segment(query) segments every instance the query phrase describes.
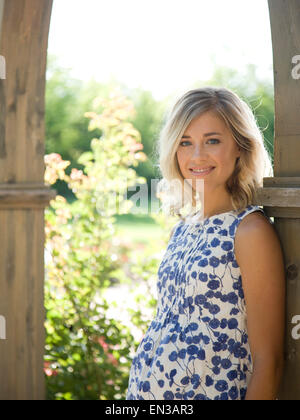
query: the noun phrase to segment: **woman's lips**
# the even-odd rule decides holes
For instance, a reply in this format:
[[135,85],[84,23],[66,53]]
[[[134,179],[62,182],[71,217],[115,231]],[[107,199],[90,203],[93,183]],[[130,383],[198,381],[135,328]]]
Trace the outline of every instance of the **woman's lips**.
[[191,172],[194,176],[201,177],[205,176],[211,173],[215,168],[216,167],[212,167],[207,170],[208,171],[202,172],[198,172],[197,170],[197,172],[192,169],[190,169]]

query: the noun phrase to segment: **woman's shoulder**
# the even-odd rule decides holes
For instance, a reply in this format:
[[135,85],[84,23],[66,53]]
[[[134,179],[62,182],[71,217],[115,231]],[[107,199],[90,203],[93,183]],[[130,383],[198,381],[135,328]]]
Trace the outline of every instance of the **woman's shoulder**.
[[272,225],[272,221],[266,214],[262,207],[255,205],[249,205],[242,210],[236,211],[234,212],[236,221],[235,219],[234,225],[236,229],[240,231],[248,227],[249,229],[253,227],[256,223],[264,223],[267,225]]
[[252,229],[263,228],[263,225],[266,228],[271,225],[272,227],[272,222],[264,212],[263,209],[257,206],[248,206],[246,210],[242,213],[243,217],[240,217],[239,227],[239,231]]
[[[263,283],[268,290],[268,294],[271,289],[278,290],[279,282],[284,282],[284,257],[283,250],[280,239],[273,224],[261,213],[253,213],[248,216],[238,230],[235,240],[235,255],[237,263],[240,268],[243,279],[243,284],[248,290],[248,297],[250,288],[253,294],[254,287],[260,288]],[[257,288],[256,293],[260,293]]]
[[241,221],[237,229],[235,239],[235,247],[237,253],[248,253],[251,248],[251,252],[253,252],[256,250],[261,249],[272,246],[279,246],[279,239],[276,231],[270,219],[266,216],[264,212],[260,211],[253,211],[245,216]]

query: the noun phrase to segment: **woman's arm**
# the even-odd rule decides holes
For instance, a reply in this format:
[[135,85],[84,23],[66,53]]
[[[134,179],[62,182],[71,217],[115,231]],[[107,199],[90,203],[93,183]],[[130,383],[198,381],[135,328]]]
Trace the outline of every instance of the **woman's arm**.
[[285,272],[283,255],[280,242],[274,227],[262,214],[253,213],[245,217],[238,227],[235,239],[235,255],[241,271],[242,281],[246,304],[248,335],[253,364],[253,373],[247,391],[246,400],[273,400],[277,398],[283,370],[284,358],[285,302]]

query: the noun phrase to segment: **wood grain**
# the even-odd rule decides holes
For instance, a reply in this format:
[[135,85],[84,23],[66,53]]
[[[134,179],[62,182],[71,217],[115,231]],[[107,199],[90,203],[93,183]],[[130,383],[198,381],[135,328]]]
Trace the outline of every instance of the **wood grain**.
[[43,363],[44,345],[44,302],[43,298],[44,280],[44,209],[55,194],[44,184],[44,139],[45,135],[44,118],[45,109],[44,98],[48,34],[52,4],[52,0],[0,0],[4,6],[2,24],[0,28],[0,54],[6,58],[6,80],[0,80],[0,228],[2,245],[0,255],[0,315],[6,319],[6,340],[0,340],[0,400],[39,400],[45,398]]
[[274,215],[274,225],[281,241],[285,259],[287,292],[286,299],[286,329],[285,352],[285,369],[279,399],[286,400],[300,400],[300,340],[293,339],[291,332],[294,326],[291,321],[294,315],[300,315],[300,280],[299,276],[300,260],[300,208],[299,204],[300,172],[300,126],[299,122],[300,100],[300,79],[292,78],[292,72],[295,65],[292,61],[293,57],[300,54],[300,0],[268,0],[269,5],[273,50],[275,103],[274,171],[274,179],[267,178],[264,183],[266,191],[262,193],[262,200],[268,205],[267,210]]

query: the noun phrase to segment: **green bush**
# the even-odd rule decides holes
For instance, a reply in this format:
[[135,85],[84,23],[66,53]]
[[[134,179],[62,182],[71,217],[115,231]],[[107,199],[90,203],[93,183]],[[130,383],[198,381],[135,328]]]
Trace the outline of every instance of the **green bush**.
[[[46,169],[45,182],[50,185],[59,179],[66,182],[78,200],[70,204],[61,196],[57,196],[46,210],[46,278],[45,295],[46,317],[46,340],[44,370],[46,378],[48,399],[92,400],[105,399],[116,400],[125,398],[128,382],[129,369],[139,340],[134,337],[132,325],[141,337],[153,315],[156,301],[151,293],[140,293],[138,285],[142,285],[149,289],[154,286],[159,255],[155,254],[153,245],[140,254],[121,241],[116,241],[115,210],[116,199],[118,211],[129,213],[131,201],[123,199],[126,188],[146,180],[137,176],[133,168],[147,157],[142,151],[139,132],[128,121],[134,110],[131,102],[118,94],[113,94],[107,99],[98,99],[94,104],[100,111],[85,114],[90,120],[89,130],[100,129],[103,136],[91,140],[91,150],[82,154],[77,162],[84,166],[84,170],[73,169],[70,175],[66,175],[65,170],[71,162],[62,160],[60,155],[54,153],[45,156]],[[116,316],[107,316],[113,305],[106,299],[106,292],[116,283],[136,284],[135,304],[127,308],[130,321],[126,324]],[[157,220],[163,224],[162,219],[158,215]],[[162,238],[162,246],[167,238]],[[150,312],[144,313],[147,306]]]

